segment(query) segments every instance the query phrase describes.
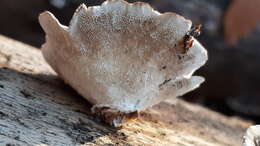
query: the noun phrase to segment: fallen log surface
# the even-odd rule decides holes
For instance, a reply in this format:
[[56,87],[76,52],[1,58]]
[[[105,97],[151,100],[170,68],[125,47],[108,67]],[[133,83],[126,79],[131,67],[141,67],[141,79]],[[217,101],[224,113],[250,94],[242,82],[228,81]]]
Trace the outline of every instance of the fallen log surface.
[[0,35],[0,133],[0,146],[25,146],[29,145],[40,146],[46,145],[55,146],[94,145],[148,145],[205,146],[236,146],[241,145],[243,135],[246,129],[251,123],[232,117],[227,117],[200,106],[191,104],[181,100],[167,100],[141,113],[140,118],[127,124],[121,129],[115,129],[104,124],[92,115],[90,112],[91,105],[61,80],[57,76],[47,64],[44,60],[39,49],[30,46],[5,37]]

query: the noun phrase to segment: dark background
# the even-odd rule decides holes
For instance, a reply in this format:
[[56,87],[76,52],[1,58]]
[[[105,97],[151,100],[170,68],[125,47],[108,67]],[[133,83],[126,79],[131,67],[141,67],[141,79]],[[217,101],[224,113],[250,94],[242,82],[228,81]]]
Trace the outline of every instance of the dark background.
[[[238,116],[252,120],[259,124],[260,110],[260,60],[260,26],[258,25],[251,33],[239,40],[236,44],[231,46],[226,44],[224,37],[224,19],[226,12],[233,0],[147,0],[144,2],[149,2],[155,9],[161,12],[171,11],[180,14],[193,21],[194,24],[203,24],[202,35],[198,38],[207,49],[209,53],[209,60],[207,64],[195,73],[205,77],[206,81],[200,88],[182,97],[191,102],[195,102],[201,104],[230,116]],[[47,10],[51,11],[60,21],[63,25],[68,25],[73,13],[80,3],[84,3],[89,6],[102,4],[102,0],[19,0],[0,0],[0,33],[20,41],[39,47],[44,43],[44,34],[38,22],[38,16],[40,12]],[[241,23],[245,23],[241,19]],[[132,0],[127,1],[132,2]]]

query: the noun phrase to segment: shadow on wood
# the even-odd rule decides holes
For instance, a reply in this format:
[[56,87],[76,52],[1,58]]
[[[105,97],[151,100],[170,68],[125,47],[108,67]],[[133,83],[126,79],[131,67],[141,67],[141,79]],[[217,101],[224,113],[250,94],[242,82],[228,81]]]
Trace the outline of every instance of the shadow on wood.
[[182,145],[218,146],[220,145],[227,146],[240,145],[244,133],[246,129],[251,123],[235,118],[227,117],[204,108],[197,105],[193,105],[180,100],[175,101],[171,99],[164,101],[157,105],[142,112],[138,120],[129,122],[121,129],[114,129],[102,123],[90,114],[91,105],[68,86],[61,81],[45,62],[40,51],[32,47],[1,36],[0,37],[0,76],[0,145],[38,145],[43,144],[48,145],[71,146],[84,144],[93,145]]
[[[57,77],[48,75],[35,75],[18,72],[14,70],[6,68],[1,68],[0,71],[0,98],[0,114],[1,124],[0,137],[13,138],[18,142],[22,144],[24,143],[29,144],[36,144],[36,142],[41,142],[44,144],[51,144],[48,139],[55,141],[66,142],[63,144],[69,144],[67,137],[71,138],[73,143],[82,143],[95,141],[99,137],[106,135],[117,135],[116,129],[105,127],[97,122],[92,122],[96,120],[90,114],[90,109],[91,105],[85,100],[75,93],[72,89],[65,85]],[[31,143],[27,143],[25,139],[29,136],[32,138]],[[58,131],[63,130],[64,132],[62,137]],[[4,123],[9,126],[3,126]]]

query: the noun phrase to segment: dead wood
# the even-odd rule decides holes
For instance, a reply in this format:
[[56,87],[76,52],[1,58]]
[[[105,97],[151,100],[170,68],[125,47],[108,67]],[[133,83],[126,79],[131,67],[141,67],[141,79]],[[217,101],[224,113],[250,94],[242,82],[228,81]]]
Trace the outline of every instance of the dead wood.
[[61,81],[45,62],[39,50],[28,45],[0,36],[0,63],[2,67],[0,69],[0,145],[17,145],[24,146],[31,145],[70,146],[86,144],[87,145],[174,145],[178,146],[182,145],[186,146],[190,145],[201,146],[236,146],[241,144],[242,136],[250,123],[234,118],[227,117],[204,108],[197,105],[193,105],[180,100],[176,101],[168,100],[161,103],[143,112],[138,120],[129,122],[121,129],[114,129],[104,124],[90,114],[91,105],[68,86]]

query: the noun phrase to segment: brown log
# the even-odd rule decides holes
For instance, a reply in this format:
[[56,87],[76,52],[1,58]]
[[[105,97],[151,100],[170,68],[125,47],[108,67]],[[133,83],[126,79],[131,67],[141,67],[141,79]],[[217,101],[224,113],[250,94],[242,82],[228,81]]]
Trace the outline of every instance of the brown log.
[[241,145],[242,137],[246,129],[251,123],[232,117],[227,117],[200,106],[191,104],[181,100],[174,101],[170,100],[165,101],[141,113],[139,119],[129,122],[121,129],[115,129],[104,124],[90,113],[91,105],[67,85],[63,83],[46,63],[43,58],[39,49],[30,46],[7,38],[0,35],[0,140],[0,145],[7,146],[16,145],[25,146],[29,145],[40,146],[45,145],[58,146],[91,145],[161,145],[192,146],[236,146]]

